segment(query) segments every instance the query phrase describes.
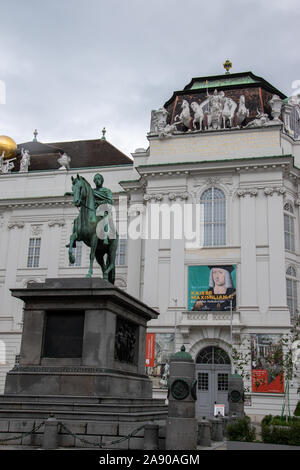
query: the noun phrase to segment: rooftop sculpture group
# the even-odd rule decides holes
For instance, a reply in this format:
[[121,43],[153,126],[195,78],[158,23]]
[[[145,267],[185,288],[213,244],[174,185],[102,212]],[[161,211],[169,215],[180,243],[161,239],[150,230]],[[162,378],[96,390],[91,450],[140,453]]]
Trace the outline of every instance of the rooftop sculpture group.
[[[194,101],[189,104],[187,100],[183,99],[181,105],[181,112],[175,116],[173,122],[169,124],[167,124],[169,112],[164,108],[152,111],[150,131],[149,135],[154,134],[158,134],[159,138],[170,137],[175,133],[209,130],[216,130],[232,128],[240,128],[249,116],[249,110],[246,106],[245,100],[245,96],[241,95],[238,103],[231,98],[225,95],[224,91],[217,92],[216,88],[212,95],[207,92],[205,99],[200,103]],[[257,117],[243,127],[260,127],[268,125],[283,124],[279,118],[283,102],[277,95],[273,95],[272,99],[268,103],[271,108],[271,114],[273,119],[271,120],[267,114],[257,110]],[[180,124],[184,127],[182,132],[177,129]]]

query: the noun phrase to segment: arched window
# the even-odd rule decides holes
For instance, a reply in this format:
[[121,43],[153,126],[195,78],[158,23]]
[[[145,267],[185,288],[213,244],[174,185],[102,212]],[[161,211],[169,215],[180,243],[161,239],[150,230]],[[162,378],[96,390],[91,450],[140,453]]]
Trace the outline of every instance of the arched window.
[[295,267],[291,266],[290,265],[286,272],[286,277],[287,299],[287,304],[290,311],[291,321],[292,325],[293,324],[297,321],[299,314],[299,312],[297,302],[297,276]]
[[223,191],[217,188],[213,187],[205,190],[201,197],[200,202],[202,209],[203,225],[201,233],[202,237],[202,246],[217,246],[226,244],[226,200]]
[[200,351],[197,356],[196,361],[197,364],[231,364],[230,359],[227,353],[222,349],[218,347],[212,346],[208,346]]
[[294,231],[295,219],[294,212],[292,204],[288,201],[284,206],[284,223],[285,245],[285,249],[294,252],[295,250],[295,229]]

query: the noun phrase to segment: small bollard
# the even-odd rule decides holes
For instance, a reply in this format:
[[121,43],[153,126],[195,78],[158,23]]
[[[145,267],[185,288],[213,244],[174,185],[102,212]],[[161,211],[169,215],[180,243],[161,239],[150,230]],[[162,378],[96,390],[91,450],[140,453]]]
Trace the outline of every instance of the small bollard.
[[43,440],[43,449],[48,450],[53,449],[57,449],[58,445],[58,422],[52,413],[50,416],[46,421],[45,424]]
[[158,450],[159,448],[159,426],[158,424],[154,424],[150,423],[152,424],[146,424],[144,428],[144,450]]
[[201,421],[198,423],[199,427],[199,436],[198,445],[205,447],[210,447],[211,445],[211,432],[210,425],[209,421],[206,420],[206,417],[203,417]]
[[212,418],[212,435],[211,437],[213,441],[219,442],[223,441],[223,423],[221,418],[217,417],[216,416],[213,420]]

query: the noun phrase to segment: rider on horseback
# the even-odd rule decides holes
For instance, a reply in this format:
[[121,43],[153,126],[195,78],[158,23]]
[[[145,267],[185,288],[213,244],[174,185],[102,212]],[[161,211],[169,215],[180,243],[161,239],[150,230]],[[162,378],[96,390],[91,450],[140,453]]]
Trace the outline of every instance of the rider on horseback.
[[112,217],[112,208],[113,202],[112,193],[110,189],[103,187],[104,178],[101,174],[97,173],[94,177],[93,181],[94,181],[96,187],[93,190],[95,202],[96,215],[103,217],[104,225],[103,230],[104,232],[102,236],[104,245],[108,245],[109,234],[111,230],[114,227]]

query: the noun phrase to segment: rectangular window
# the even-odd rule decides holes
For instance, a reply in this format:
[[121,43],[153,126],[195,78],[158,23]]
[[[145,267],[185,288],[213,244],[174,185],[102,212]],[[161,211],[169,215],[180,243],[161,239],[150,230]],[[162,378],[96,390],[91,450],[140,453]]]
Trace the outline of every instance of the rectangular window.
[[227,391],[228,389],[228,374],[223,373],[219,373],[218,376],[218,391]]
[[116,254],[116,259],[115,264],[118,265],[126,265],[126,255],[127,239],[123,238],[121,238],[119,239],[118,248]]
[[208,373],[198,373],[198,390],[207,391],[208,389]]
[[291,323],[294,324],[297,320],[298,316],[297,295],[297,284],[296,280],[287,278],[286,280],[287,298],[287,304],[290,312],[291,318]]
[[284,214],[284,229],[285,245],[285,249],[294,252],[295,250],[295,235],[294,224],[294,220],[293,216],[286,214]]
[[28,253],[27,262],[27,267],[31,268],[40,266],[39,265],[40,253],[41,242],[41,238],[30,238],[29,243]]
[[72,250],[72,252],[75,258],[75,262],[73,264],[69,262],[69,266],[81,266],[82,256],[82,249],[83,243],[82,241],[76,242],[76,248],[75,246]]

